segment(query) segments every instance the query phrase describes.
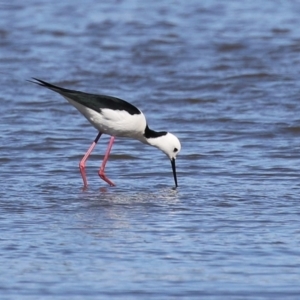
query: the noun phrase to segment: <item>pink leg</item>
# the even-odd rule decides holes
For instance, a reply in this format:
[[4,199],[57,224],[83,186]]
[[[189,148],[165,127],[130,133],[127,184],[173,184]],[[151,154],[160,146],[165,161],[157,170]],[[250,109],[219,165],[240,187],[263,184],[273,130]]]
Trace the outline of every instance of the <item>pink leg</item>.
[[85,167],[86,161],[91,153],[95,147],[98,141],[102,134],[100,131],[92,144],[80,162],[79,165],[80,170],[84,185],[84,188],[86,188],[88,184],[87,185],[87,180],[86,176]]
[[104,172],[106,164],[108,160],[111,149],[114,142],[115,137],[112,136],[109,143],[107,150],[100,169],[98,173],[101,179],[102,179],[106,182],[111,186],[115,186],[115,184],[108,178],[106,176]]

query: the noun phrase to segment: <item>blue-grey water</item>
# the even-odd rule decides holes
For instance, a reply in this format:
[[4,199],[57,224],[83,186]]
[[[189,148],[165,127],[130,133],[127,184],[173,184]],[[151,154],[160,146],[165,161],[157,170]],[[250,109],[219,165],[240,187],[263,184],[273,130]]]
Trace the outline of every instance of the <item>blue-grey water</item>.
[[[300,293],[300,45],[300,1],[169,0],[153,1],[120,0],[110,1],[63,1],[14,0],[0,2],[0,177],[0,299],[300,299]],[[98,172],[109,138],[102,136],[87,164],[88,189],[84,191],[77,164],[98,133],[80,113],[59,95],[25,80],[36,77],[68,88],[120,97],[143,109],[151,129],[171,131],[181,139],[182,150],[177,159],[178,180],[179,188],[175,190],[170,163],[164,153],[135,141],[117,138],[106,168],[107,174],[118,186],[110,187],[98,177]]]

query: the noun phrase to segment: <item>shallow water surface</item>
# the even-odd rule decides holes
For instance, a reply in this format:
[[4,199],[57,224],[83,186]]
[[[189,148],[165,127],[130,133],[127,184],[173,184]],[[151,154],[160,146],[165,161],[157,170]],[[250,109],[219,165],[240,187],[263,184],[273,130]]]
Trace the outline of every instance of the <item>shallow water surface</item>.
[[[0,2],[0,56],[1,152],[0,229],[1,299],[192,299],[300,299],[300,222],[299,185],[300,146],[299,89],[300,5],[293,1],[254,1],[250,2],[188,1],[163,0],[158,3],[128,0],[105,3],[97,1],[63,1],[54,5],[50,2],[30,0],[26,1]],[[162,153],[137,141],[117,138],[106,168],[107,174],[118,186],[111,188],[96,175],[110,137],[102,136],[87,164],[88,189],[84,191],[77,164],[98,133],[78,111],[57,94],[26,81],[32,77],[37,77],[67,88],[110,95],[125,99],[143,110],[152,129],[169,131],[181,138],[182,150],[177,159],[179,189],[175,189],[170,162]]]

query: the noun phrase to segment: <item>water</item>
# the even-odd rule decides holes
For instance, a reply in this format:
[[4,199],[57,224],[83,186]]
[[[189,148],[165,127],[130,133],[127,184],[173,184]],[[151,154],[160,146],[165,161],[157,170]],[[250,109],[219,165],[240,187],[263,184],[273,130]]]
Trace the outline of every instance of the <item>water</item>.
[[[144,2],[131,0],[103,2],[92,0],[83,2],[70,0],[54,4],[48,1],[16,1],[0,1],[0,62],[1,144],[0,237],[1,299],[284,299],[299,299],[300,291],[300,214],[299,191],[300,142],[299,93],[300,5],[295,1],[232,1],[175,1]],[[177,160],[179,189],[175,190],[170,163],[165,156],[156,149],[131,140],[117,139],[107,166],[107,174],[118,186],[111,188],[99,179],[97,174],[109,137],[102,137],[87,164],[89,188],[84,192],[77,164],[97,134],[85,119],[59,95],[27,82],[33,76],[68,88],[117,96],[129,101],[143,110],[152,129],[169,130],[180,138],[183,148]]]

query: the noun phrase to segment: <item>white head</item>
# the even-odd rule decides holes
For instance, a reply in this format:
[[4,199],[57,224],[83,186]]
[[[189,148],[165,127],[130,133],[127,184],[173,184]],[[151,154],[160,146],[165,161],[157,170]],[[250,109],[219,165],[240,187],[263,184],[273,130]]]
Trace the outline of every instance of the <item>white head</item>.
[[158,148],[159,149],[166,154],[171,161],[173,173],[174,178],[176,187],[178,186],[177,184],[176,167],[175,162],[177,154],[179,153],[181,149],[181,145],[179,139],[174,135],[168,132],[168,133],[157,137],[151,138],[150,138],[146,141],[151,145]]
[[177,154],[179,153],[181,149],[181,145],[179,140],[176,136],[171,133],[168,132],[168,133],[159,137],[151,139],[151,145],[158,148],[168,156],[170,160],[175,159],[176,159]]

